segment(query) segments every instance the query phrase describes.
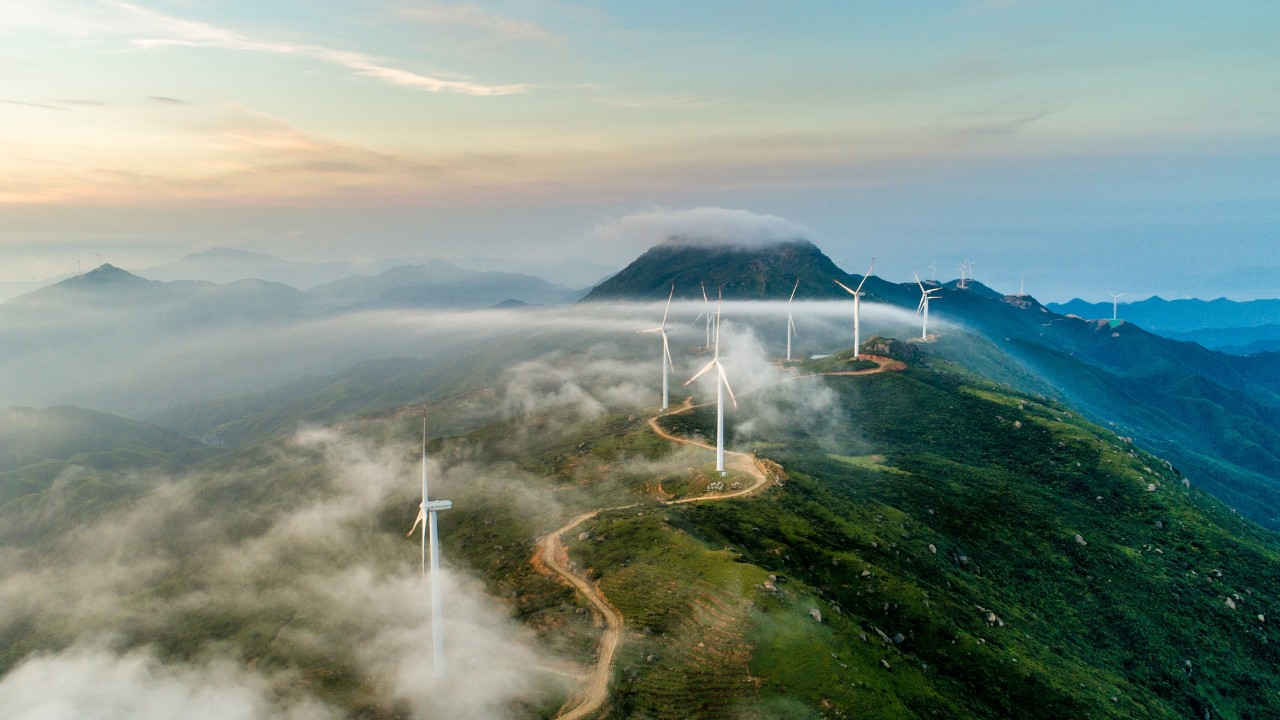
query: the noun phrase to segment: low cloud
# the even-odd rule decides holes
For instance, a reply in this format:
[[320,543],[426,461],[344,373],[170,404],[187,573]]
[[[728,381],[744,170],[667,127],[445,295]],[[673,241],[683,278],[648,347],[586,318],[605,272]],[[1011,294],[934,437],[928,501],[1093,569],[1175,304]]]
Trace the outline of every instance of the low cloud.
[[177,716],[192,720],[327,720],[342,717],[336,710],[310,698],[291,700],[275,697],[267,679],[226,659],[213,659],[205,663],[164,664],[146,647],[119,653],[111,648],[108,640],[93,638],[58,653],[42,653],[30,658],[0,680],[0,704],[9,720],[68,720],[90,717],[102,720],[169,720]]
[[625,216],[596,226],[592,233],[598,240],[622,246],[626,249],[645,249],[662,242],[690,245],[733,244],[751,247],[758,247],[810,238],[812,233],[808,228],[778,216],[716,207],[700,207],[684,210],[657,208]]
[[[21,720],[83,717],[122,718],[331,718],[370,701],[384,710],[403,707],[417,718],[517,717],[525,703],[544,704],[564,695],[563,661],[539,650],[532,633],[510,618],[510,610],[446,553],[444,570],[447,679],[435,680],[430,649],[430,598],[418,569],[416,543],[379,525],[378,519],[402,506],[403,530],[409,530],[416,508],[417,453],[411,444],[375,443],[320,428],[302,431],[291,441],[248,452],[236,468],[147,480],[152,486],[98,519],[36,545],[11,544],[0,550],[0,633],[12,638],[36,627],[42,651],[28,656],[0,680],[0,707]],[[555,512],[553,504],[502,486],[519,482],[471,464],[466,477],[439,470],[433,462],[430,469],[444,497],[467,498],[481,491],[513,507],[530,500],[529,513]],[[67,508],[48,507],[50,525],[66,524]],[[49,495],[74,496],[71,486]],[[329,679],[317,688],[315,672]]]

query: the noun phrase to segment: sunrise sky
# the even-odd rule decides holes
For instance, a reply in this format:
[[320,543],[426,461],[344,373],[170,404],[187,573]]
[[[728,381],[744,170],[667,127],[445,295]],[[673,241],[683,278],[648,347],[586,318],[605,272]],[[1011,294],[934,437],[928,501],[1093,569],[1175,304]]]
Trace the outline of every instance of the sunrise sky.
[[389,256],[580,258],[621,266],[653,239],[628,233],[639,218],[687,218],[695,208],[722,208],[797,226],[844,266],[858,272],[872,254],[887,277],[901,280],[935,260],[941,269],[972,256],[979,278],[1007,289],[1021,271],[1061,294],[1100,298],[1126,280],[1135,293],[1178,295],[1179,278],[1280,266],[1280,2],[1125,2],[998,0],[959,2],[568,2],[540,0],[477,3],[352,0],[343,3],[71,0],[0,0],[0,280],[25,280],[74,271],[76,259],[140,268],[214,246],[238,247],[304,261]]

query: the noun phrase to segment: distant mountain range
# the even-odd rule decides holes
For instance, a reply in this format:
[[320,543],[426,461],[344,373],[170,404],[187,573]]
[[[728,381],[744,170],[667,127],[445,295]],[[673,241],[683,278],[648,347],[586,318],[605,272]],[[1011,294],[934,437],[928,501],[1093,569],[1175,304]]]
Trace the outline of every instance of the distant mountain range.
[[301,289],[305,289],[370,270],[368,266],[350,262],[306,262],[285,260],[274,255],[227,248],[214,248],[185,256],[180,259],[138,270],[137,274],[147,278],[167,282],[186,280],[201,280],[222,283],[228,283],[246,279],[256,279],[282,283]]
[[[1120,303],[1117,309],[1120,317],[1152,331],[1172,338],[1196,342],[1207,347],[1235,354],[1245,354],[1280,349],[1280,299],[1263,299],[1239,302],[1221,298],[1209,301],[1194,299],[1166,300],[1159,297],[1131,303]],[[1088,303],[1078,298],[1066,303],[1048,303],[1050,309],[1061,314],[1071,314],[1086,318],[1110,318],[1113,310],[1112,303]]]
[[164,282],[148,280],[108,264],[104,264],[98,268],[0,304],[0,312],[74,314],[86,309],[105,309],[130,307],[150,318],[166,318],[186,324],[194,322],[222,322],[239,318],[261,318],[288,314],[320,312],[331,307],[329,303],[284,284],[252,279],[221,284],[207,281],[186,281]]
[[317,297],[336,305],[366,307],[483,308],[513,301],[528,304],[562,304],[571,302],[581,297],[581,292],[528,275],[501,272],[468,270],[440,260],[433,260],[425,264],[400,266],[373,276],[353,276],[313,288],[310,292]]
[[[438,261],[427,257],[397,257],[366,261],[312,262],[286,260],[272,254],[252,252],[230,248],[214,248],[185,256],[177,260],[135,271],[138,275],[159,281],[200,280],[224,283],[245,279],[257,279],[283,283],[304,290],[356,276],[375,276],[401,266],[419,266]],[[581,260],[568,260],[550,264],[504,258],[482,257],[468,257],[452,261],[452,265],[470,270],[509,273],[534,277],[555,285],[563,285],[572,289],[589,288],[617,269]]]
[[202,343],[216,347],[236,344],[247,328],[259,328],[321,315],[333,305],[286,285],[258,280],[244,280],[223,284],[201,281],[162,282],[144,279],[108,264],[94,270],[0,304],[0,396],[5,404],[42,404],[75,390],[145,368],[161,357],[181,357]]

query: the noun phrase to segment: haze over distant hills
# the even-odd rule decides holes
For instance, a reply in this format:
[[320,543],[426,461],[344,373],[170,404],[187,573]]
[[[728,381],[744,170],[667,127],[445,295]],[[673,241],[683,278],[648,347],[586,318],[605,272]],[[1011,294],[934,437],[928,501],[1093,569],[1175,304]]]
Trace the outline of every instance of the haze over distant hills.
[[529,304],[563,304],[577,299],[582,294],[567,287],[553,284],[536,277],[514,273],[468,270],[440,260],[433,260],[425,264],[399,266],[373,276],[361,275],[342,279],[313,288],[310,292],[317,297],[337,305],[368,307],[428,307],[473,308],[489,307],[511,300]]
[[304,290],[318,285],[369,270],[366,265],[350,262],[306,262],[285,260],[274,255],[229,248],[213,248],[185,256],[173,261],[138,270],[137,275],[160,281],[199,280],[226,283],[244,279],[257,279],[282,283]]
[[[1119,316],[1154,332],[1176,339],[1196,342],[1207,347],[1235,354],[1244,354],[1280,350],[1280,299],[1262,299],[1239,302],[1221,298],[1209,301],[1196,299],[1165,300],[1157,296],[1137,302],[1118,304]],[[1048,307],[1056,312],[1090,318],[1110,318],[1113,310],[1111,303],[1088,303],[1078,298],[1066,303],[1049,303]]]
[[[229,248],[213,248],[184,256],[176,260],[135,271],[140,276],[161,281],[202,280],[223,283],[244,279],[259,279],[283,283],[304,290],[354,276],[374,276],[398,267],[422,265],[440,260],[432,257],[401,257],[335,262],[311,262],[286,260],[274,255]],[[489,257],[469,257],[448,261],[453,265],[475,271],[509,273],[533,276],[553,284],[564,285],[572,289],[589,288],[617,269],[583,260],[567,260],[554,263],[545,263]]]

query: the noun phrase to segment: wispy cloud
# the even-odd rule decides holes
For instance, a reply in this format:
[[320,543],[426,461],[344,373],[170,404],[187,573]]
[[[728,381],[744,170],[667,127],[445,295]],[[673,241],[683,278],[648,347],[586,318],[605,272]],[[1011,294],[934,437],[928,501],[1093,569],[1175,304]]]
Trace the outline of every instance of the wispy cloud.
[[528,92],[533,86],[526,84],[490,85],[466,79],[447,79],[426,75],[395,67],[378,58],[359,52],[335,49],[314,44],[259,40],[234,31],[206,23],[181,19],[115,0],[107,0],[108,4],[137,18],[146,37],[135,37],[130,40],[137,47],[148,49],[171,46],[209,47],[310,58],[344,67],[362,76],[369,77],[393,84],[433,92],[445,92],[479,96],[507,95]]
[[41,103],[22,101],[7,99],[0,99],[0,103],[50,110],[68,112],[67,108]]
[[74,4],[56,7],[29,0],[5,0],[0,6],[0,31],[37,30],[75,38],[79,42],[100,37],[125,37],[134,47],[146,50],[175,46],[216,48],[234,51],[253,52],[306,58],[346,68],[357,75],[396,85],[425,91],[480,96],[496,96],[524,93],[534,89],[531,84],[488,84],[464,77],[439,77],[416,72],[395,66],[391,61],[364,53],[310,43],[263,39],[209,23],[185,19],[118,0],[105,0],[89,6]]
[[426,2],[399,10],[401,15],[428,23],[477,31],[495,39],[527,41],[550,43],[560,43],[562,38],[543,26],[533,22],[513,18],[487,10],[473,4],[451,4],[435,2]]
[[162,104],[180,106],[189,104],[188,102],[177,98],[162,96],[151,96],[147,98],[150,101]]

